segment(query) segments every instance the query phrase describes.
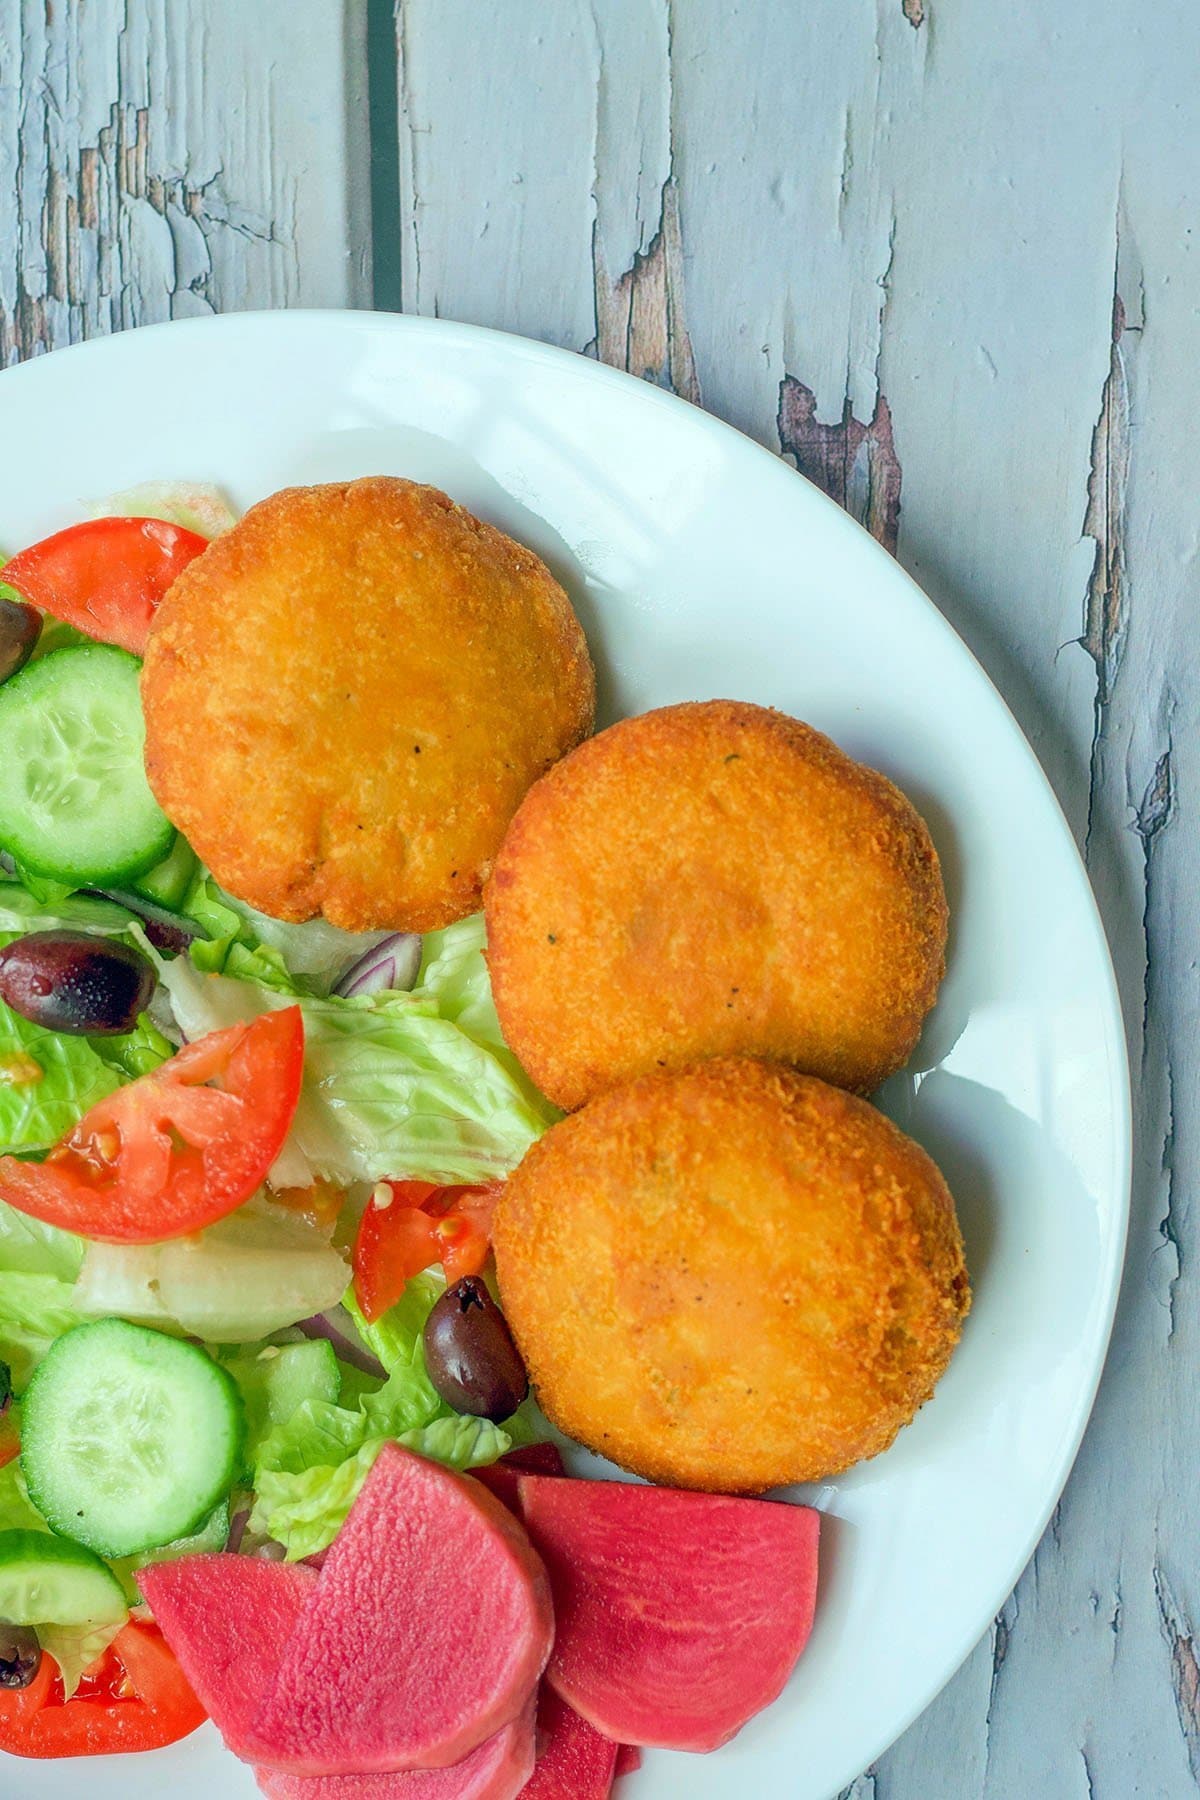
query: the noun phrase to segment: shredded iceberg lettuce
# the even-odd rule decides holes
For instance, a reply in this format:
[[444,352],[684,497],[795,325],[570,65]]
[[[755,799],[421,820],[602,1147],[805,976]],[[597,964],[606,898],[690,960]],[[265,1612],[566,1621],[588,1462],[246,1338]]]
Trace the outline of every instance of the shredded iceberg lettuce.
[[453,983],[422,982],[413,992],[387,992],[353,999],[319,998],[296,986],[279,952],[231,946],[223,974],[203,974],[189,957],[160,962],[160,975],[182,1029],[189,1038],[299,1001],[305,1024],[305,1079],[289,1142],[274,1178],[283,1186],[304,1186],[319,1178],[343,1185],[400,1176],[446,1183],[479,1183],[507,1175],[556,1115],[517,1071],[514,1060],[479,1026],[477,998],[468,1006],[464,994],[483,967],[481,934],[472,950],[478,969],[466,977],[460,957]]
[[238,516],[221,489],[214,484],[180,481],[147,481],[95,502],[88,510],[91,518],[116,517],[156,518],[211,539],[222,534],[237,523]]

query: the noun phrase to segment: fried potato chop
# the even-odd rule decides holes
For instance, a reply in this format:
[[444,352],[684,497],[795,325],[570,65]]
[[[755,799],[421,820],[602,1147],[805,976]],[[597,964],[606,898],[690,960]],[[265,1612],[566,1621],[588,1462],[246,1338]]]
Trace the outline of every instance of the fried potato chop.
[[531,1149],[501,1195],[493,1240],[503,1304],[545,1413],[562,1431],[634,1472],[660,1482],[712,1490],[749,1492],[828,1477],[884,1450],[933,1392],[958,1339],[971,1297],[953,1199],[925,1152],[864,1100],[777,1065],[736,1057],[646,1078],[607,1093],[555,1126]]
[[569,1110],[621,1080],[716,1054],[770,1056],[854,1091],[869,1092],[910,1057],[944,971],[947,911],[938,858],[923,821],[902,793],[807,725],[771,709],[730,701],[679,704],[623,721],[577,749],[531,789],[512,822],[485,893],[491,976],[504,1035],[534,1080],[560,1106]]
[[585,639],[567,596],[537,557],[433,488],[388,476],[279,492],[254,507],[184,572],[167,593],[152,628],[143,673],[148,777],[156,799],[234,896],[279,919],[301,921],[319,913],[345,929],[433,930],[472,912],[508,822],[531,782],[592,728],[595,682]]

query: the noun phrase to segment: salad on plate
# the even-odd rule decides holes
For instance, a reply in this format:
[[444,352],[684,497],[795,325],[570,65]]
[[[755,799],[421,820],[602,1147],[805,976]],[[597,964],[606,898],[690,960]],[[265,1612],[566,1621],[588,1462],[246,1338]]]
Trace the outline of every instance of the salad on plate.
[[[797,722],[726,702],[653,714],[653,755],[610,731],[589,742],[595,682],[571,603],[537,559],[433,490],[383,478],[276,495],[239,520],[217,488],[148,483],[12,557],[0,572],[0,1753],[51,1758],[155,1750],[212,1721],[267,1794],[301,1800],[428,1796],[601,1800],[648,1748],[712,1752],[781,1692],[805,1646],[816,1608],[818,1512],[756,1497],[765,1487],[820,1478],[882,1449],[934,1390],[970,1299],[953,1203],[929,1159],[853,1093],[906,1060],[944,968],[945,906],[935,851],[904,796]],[[786,838],[779,873],[745,834],[775,805],[788,831],[845,810],[839,850]],[[705,878],[693,845],[714,832],[759,870],[762,905]],[[585,1479],[567,1472],[568,1438],[662,1484]],[[860,906],[887,952],[857,968],[835,933]],[[669,919],[638,871],[663,859],[673,897]],[[816,868],[799,922],[789,870]],[[618,850],[607,867],[594,839],[616,816]],[[242,672],[225,646],[256,647]]]

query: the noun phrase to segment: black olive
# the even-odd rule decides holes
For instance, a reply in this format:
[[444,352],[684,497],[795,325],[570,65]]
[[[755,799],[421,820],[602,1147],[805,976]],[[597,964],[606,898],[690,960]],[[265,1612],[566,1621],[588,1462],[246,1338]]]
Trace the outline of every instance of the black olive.
[[446,1290],[429,1313],[424,1330],[424,1350],[429,1376],[439,1395],[455,1410],[498,1422],[510,1416],[529,1393],[526,1370],[503,1313],[480,1278],[468,1276]]
[[36,609],[22,601],[0,596],[0,682],[4,682],[17,673],[28,662],[42,629],[41,615]]
[[148,959],[130,946],[78,932],[54,930],[25,935],[0,950],[0,999],[23,1018],[48,1029],[74,1035],[110,1035],[131,1032],[154,991],[156,975]]
[[0,1689],[23,1689],[31,1685],[40,1670],[42,1650],[34,1629],[0,1622]]

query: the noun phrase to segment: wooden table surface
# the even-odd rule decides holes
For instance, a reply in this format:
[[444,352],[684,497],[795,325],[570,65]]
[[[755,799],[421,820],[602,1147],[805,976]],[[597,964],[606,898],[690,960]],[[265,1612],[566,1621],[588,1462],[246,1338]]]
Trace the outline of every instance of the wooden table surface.
[[256,0],[0,0],[0,351],[6,364],[91,335],[214,310],[305,305],[397,308],[504,327],[614,362],[696,401],[770,446],[846,504],[907,566],[992,673],[1049,772],[1086,859],[1109,929],[1126,1009],[1138,1124],[1130,1253],[1116,1334],[1097,1410],[1066,1494],[1021,1584],[962,1671],[900,1742],[847,1792],[855,1800],[1176,1800],[1200,1781],[1200,1543],[1197,1234],[1197,779],[1200,774],[1200,504],[1196,434],[1200,331],[1200,9],[1194,0],[732,0],[400,0]]

